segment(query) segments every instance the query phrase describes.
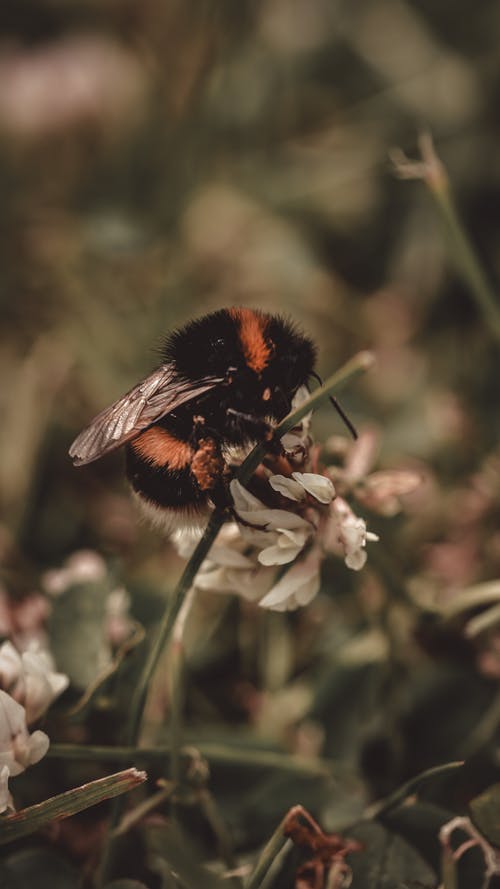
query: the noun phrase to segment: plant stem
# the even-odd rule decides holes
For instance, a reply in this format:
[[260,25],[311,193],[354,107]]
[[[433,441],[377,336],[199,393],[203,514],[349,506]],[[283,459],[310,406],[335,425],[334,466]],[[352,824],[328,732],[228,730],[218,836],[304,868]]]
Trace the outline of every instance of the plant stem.
[[172,637],[172,656],[170,660],[170,727],[171,749],[171,779],[176,786],[180,785],[182,772],[181,763],[181,757],[184,698],[184,645],[183,641],[185,625],[195,597],[195,587],[191,586],[184,599],[174,626]]
[[133,695],[130,710],[130,715],[125,734],[125,743],[133,745],[137,742],[148,690],[149,684],[162,652],[170,639],[176,621],[187,593],[190,588],[199,569],[214,541],[224,521],[224,513],[217,509],[211,516],[203,536],[185,568],[182,575],[166,608],[155,638],[152,644]]
[[271,866],[286,844],[290,842],[284,833],[285,817],[280,823],[265,846],[261,853],[254,869],[245,885],[245,889],[260,889]]
[[[199,740],[187,737],[185,742],[195,748],[201,756],[211,762],[235,766],[287,771],[298,776],[327,779],[332,777],[335,763],[326,760],[293,755],[272,750],[246,748],[245,746]],[[47,757],[53,759],[126,763],[133,761],[158,765],[165,762],[171,754],[171,745],[164,745],[152,748],[129,746],[116,746],[60,744],[55,743],[50,746]]]
[[413,162],[408,160],[401,150],[392,151],[392,157],[397,173],[401,178],[412,179],[422,179],[436,202],[448,232],[453,259],[460,270],[482,316],[491,333],[496,340],[500,340],[500,304],[497,296],[490,284],[455,205],[446,169],[436,153],[430,133],[425,132],[420,135],[419,142],[422,160]]

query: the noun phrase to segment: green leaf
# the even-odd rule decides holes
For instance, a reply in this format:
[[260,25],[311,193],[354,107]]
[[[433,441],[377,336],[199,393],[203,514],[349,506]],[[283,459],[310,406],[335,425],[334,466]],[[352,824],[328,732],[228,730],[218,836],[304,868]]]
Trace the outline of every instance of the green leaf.
[[178,825],[172,823],[165,826],[150,829],[147,836],[152,850],[167,862],[172,871],[177,874],[186,889],[228,889],[228,881],[222,879],[211,873],[202,865],[199,852],[188,835],[181,830]]
[[106,576],[102,581],[89,582],[72,586],[53,602],[50,623],[51,648],[59,670],[67,674],[73,684],[78,688],[85,688],[94,681],[103,667],[110,659],[109,645],[105,636],[105,618],[106,604],[110,589],[110,582]]
[[490,843],[500,848],[500,783],[496,783],[472,800],[469,805],[472,819],[475,825],[478,829]]
[[363,850],[349,856],[347,860],[352,869],[353,875],[351,889],[400,889],[408,883],[431,887],[436,885],[435,874],[410,844],[393,832],[374,822],[363,822],[348,831],[349,836],[359,840],[363,845]]
[[38,889],[77,889],[81,884],[81,876],[77,870],[70,862],[50,849],[42,848],[28,848],[11,854],[6,861],[6,870],[9,875],[5,883],[0,876],[0,889],[30,889],[34,887]]
[[6,844],[35,831],[44,825],[54,820],[59,820],[80,812],[105,800],[123,794],[143,783],[147,777],[145,772],[140,772],[134,768],[131,768],[91,782],[46,800],[41,803],[21,810],[11,815],[5,816],[0,820],[0,845]]

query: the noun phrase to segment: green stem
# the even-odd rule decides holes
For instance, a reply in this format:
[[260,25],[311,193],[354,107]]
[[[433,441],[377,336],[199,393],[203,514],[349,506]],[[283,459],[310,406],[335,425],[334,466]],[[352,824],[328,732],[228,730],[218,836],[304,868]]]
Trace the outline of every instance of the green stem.
[[[242,746],[186,738],[186,743],[195,748],[201,756],[211,762],[242,767],[263,768],[286,771],[299,776],[327,779],[332,777],[335,763],[322,759],[313,759],[265,749],[261,750]],[[122,763],[136,762],[161,765],[171,756],[171,746],[164,745],[153,748],[125,746],[76,745],[70,744],[51,744],[46,758],[66,760],[91,761]],[[184,755],[188,756],[188,751],[184,747]]]
[[217,509],[211,516],[203,536],[185,568],[182,575],[166,608],[157,633],[154,639],[133,695],[130,710],[130,715],[125,734],[125,744],[135,745],[138,738],[149,685],[151,679],[163,650],[170,639],[174,627],[186,595],[191,586],[198,571],[213,543],[224,521],[224,513]]
[[496,339],[500,341],[500,306],[497,298],[488,280],[461,220],[453,198],[447,176],[439,187],[429,186],[439,208],[449,234],[454,259],[468,285],[475,302],[492,334]]
[[401,150],[396,149],[391,153],[397,174],[404,179],[421,179],[428,188],[436,203],[449,235],[452,255],[494,339],[500,340],[500,306],[498,298],[490,284],[456,207],[452,194],[446,169],[436,153],[431,134],[423,131],[418,139],[421,153],[421,161],[410,161]]
[[171,748],[171,779],[176,786],[180,785],[182,772],[181,763],[181,755],[183,728],[184,690],[184,628],[195,597],[195,587],[191,586],[186,595],[174,626],[172,638],[172,656],[170,660],[170,726]]
[[290,842],[284,833],[285,819],[282,820],[265,846],[261,853],[254,869],[245,885],[245,889],[260,889],[271,866],[286,844]]

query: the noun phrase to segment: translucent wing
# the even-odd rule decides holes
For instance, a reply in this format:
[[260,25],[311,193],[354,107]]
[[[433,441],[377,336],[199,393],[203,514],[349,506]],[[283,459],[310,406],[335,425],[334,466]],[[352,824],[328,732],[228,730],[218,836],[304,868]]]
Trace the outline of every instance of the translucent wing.
[[222,378],[209,377],[193,382],[179,380],[170,364],[163,364],[116,402],[96,416],[90,425],[80,433],[71,446],[69,454],[75,465],[83,465],[93,461],[124,444],[161,417],[190,400],[214,387]]

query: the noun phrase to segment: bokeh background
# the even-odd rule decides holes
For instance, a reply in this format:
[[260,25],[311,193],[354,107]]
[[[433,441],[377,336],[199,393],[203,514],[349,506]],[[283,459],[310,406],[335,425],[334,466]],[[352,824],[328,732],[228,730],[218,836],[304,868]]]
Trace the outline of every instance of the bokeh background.
[[[307,804],[329,829],[344,829],[358,820],[365,805],[427,768],[471,755],[484,759],[469,796],[500,779],[492,751],[498,736],[500,645],[495,616],[472,639],[463,626],[486,605],[480,593],[448,617],[456,598],[472,585],[497,579],[500,571],[498,412],[498,345],[459,271],[436,203],[422,182],[403,182],[395,176],[388,155],[396,145],[415,157],[419,131],[429,129],[449,175],[457,206],[493,288],[500,277],[499,3],[317,0],[167,0],[97,0],[86,2],[4,0],[0,12],[1,413],[0,466],[3,634],[15,635],[26,596],[53,596],[65,585],[56,571],[72,556],[100,567],[74,595],[50,605],[49,644],[74,683],[49,723],[51,740],[117,744],[126,701],[138,665],[131,655],[72,723],[65,714],[113,648],[100,629],[107,591],[125,588],[133,617],[147,628],[155,623],[183,565],[167,544],[138,521],[124,479],[120,454],[76,471],[66,453],[81,426],[155,366],[164,333],[190,318],[223,305],[243,304],[288,313],[318,342],[320,372],[326,376],[359,349],[374,349],[377,366],[343,394],[342,402],[360,431],[369,428],[377,441],[376,467],[416,469],[423,481],[395,517],[366,516],[382,539],[363,573],[353,576],[337,563],[325,571],[323,594],[305,611],[289,616],[263,614],[255,607],[210,593],[197,603],[187,634],[186,725],[196,742],[247,745],[249,762],[212,761],[212,787],[237,854],[252,856],[293,802]],[[94,760],[89,764],[51,762],[18,779],[21,806],[110,769]],[[252,761],[259,748],[336,761],[337,785]],[[430,838],[422,856],[396,875],[432,887],[440,882],[437,823],[407,827],[415,857],[419,831]],[[148,886],[175,885],[159,850],[123,859],[123,875],[143,879]],[[37,840],[83,874],[93,853],[74,830]],[[206,818],[193,804],[184,842],[194,844],[201,859],[217,857]],[[334,411],[324,408],[314,420],[319,441],[344,432]],[[370,823],[375,850],[399,842],[401,827]],[[467,793],[452,801],[446,790],[438,800],[443,812],[465,812]],[[159,689],[149,715],[161,729],[166,691]],[[293,887],[291,870],[271,884]],[[355,870],[355,887],[376,885]],[[106,810],[93,820],[104,832]]]

